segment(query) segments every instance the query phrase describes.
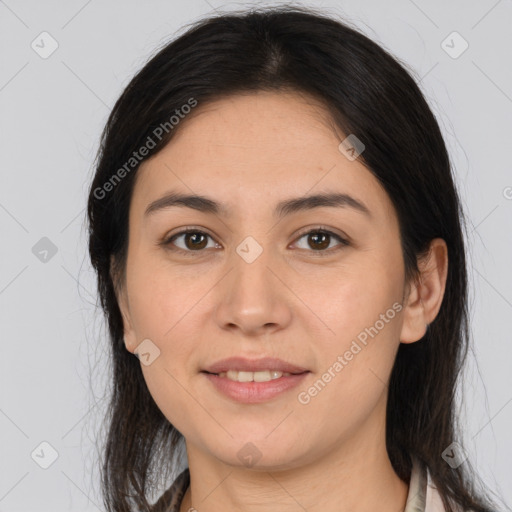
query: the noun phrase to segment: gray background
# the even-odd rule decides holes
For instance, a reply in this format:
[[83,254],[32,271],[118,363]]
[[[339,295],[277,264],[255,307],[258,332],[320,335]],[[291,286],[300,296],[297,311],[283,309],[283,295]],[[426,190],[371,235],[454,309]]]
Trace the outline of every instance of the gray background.
[[[0,130],[1,157],[0,220],[0,320],[2,356],[0,360],[0,511],[103,511],[99,492],[97,458],[107,379],[106,336],[100,311],[96,307],[95,279],[86,254],[85,200],[100,132],[118,95],[154,50],[188,23],[216,10],[231,10],[257,3],[223,3],[219,0],[163,1],[26,1],[0,0]],[[510,158],[512,114],[512,0],[446,1],[397,0],[393,1],[340,1],[308,3],[345,17],[412,68],[441,125],[452,158],[469,224],[469,263],[471,294],[471,319],[474,341],[463,386],[462,423],[466,429],[464,447],[486,482],[511,504],[512,347],[510,334],[512,313],[512,176]],[[54,449],[58,458],[46,469],[40,467],[51,463]],[[52,45],[58,43],[56,51],[47,57]]]

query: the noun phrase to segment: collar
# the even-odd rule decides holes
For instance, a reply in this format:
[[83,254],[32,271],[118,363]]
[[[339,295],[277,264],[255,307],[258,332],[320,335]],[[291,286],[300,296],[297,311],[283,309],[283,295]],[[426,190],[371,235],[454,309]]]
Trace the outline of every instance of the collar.
[[417,459],[413,457],[411,474],[408,495],[404,512],[445,512],[445,508],[440,495],[432,480],[428,468]]

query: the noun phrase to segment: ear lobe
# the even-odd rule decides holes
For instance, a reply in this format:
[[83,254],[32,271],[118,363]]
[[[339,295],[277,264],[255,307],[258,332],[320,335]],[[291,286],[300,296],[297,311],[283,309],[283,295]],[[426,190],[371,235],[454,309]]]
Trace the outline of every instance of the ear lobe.
[[118,300],[118,304],[120,309],[123,321],[124,339],[125,347],[129,352],[133,353],[137,345],[135,332],[133,328],[130,316],[129,310],[125,296],[124,291],[121,291],[120,296]]
[[425,334],[428,326],[436,317],[441,306],[445,290],[448,267],[448,253],[446,242],[439,237],[430,242],[430,249],[427,257],[418,262],[420,273],[418,280],[410,284],[410,290],[403,316],[403,321],[400,339],[401,343],[412,343],[421,339]]
[[111,256],[110,261],[110,276],[113,284],[118,306],[120,310],[123,322],[124,340],[126,348],[129,352],[134,353],[134,349],[136,348],[136,336],[132,324],[129,309],[128,301],[126,295],[125,287],[122,283],[116,267],[116,262],[114,256]]

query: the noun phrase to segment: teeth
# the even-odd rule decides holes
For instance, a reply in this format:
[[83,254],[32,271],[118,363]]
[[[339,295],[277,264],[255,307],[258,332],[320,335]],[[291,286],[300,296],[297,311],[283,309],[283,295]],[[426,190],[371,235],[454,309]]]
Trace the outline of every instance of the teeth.
[[227,378],[234,381],[243,382],[266,382],[272,380],[277,379],[283,376],[290,376],[290,373],[273,370],[259,371],[255,372],[239,371],[230,370],[230,371],[219,373],[219,377]]

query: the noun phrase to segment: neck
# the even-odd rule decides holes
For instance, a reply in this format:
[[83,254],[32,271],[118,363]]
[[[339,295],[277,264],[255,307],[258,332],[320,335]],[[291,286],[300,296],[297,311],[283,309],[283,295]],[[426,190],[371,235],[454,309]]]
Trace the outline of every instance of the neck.
[[331,512],[360,512],[372,510],[402,512],[405,508],[409,486],[397,476],[393,469],[385,448],[385,430],[369,432],[368,427],[360,426],[358,433],[325,454],[318,454],[310,461],[280,470],[248,468],[226,464],[188,443],[187,447],[191,484],[184,497],[180,512],[186,512],[190,509],[200,512],[232,512],[242,510],[249,512],[266,512],[277,509],[281,512],[296,512],[300,510]]

